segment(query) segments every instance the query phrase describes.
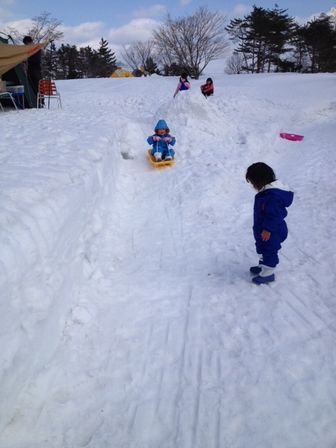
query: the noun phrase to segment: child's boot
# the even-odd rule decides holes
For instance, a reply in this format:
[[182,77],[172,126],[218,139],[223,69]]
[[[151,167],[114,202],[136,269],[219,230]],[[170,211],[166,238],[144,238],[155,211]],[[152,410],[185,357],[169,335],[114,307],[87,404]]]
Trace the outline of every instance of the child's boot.
[[266,284],[275,281],[274,268],[265,265],[261,265],[261,269],[260,274],[253,278],[252,282],[258,285],[262,284]]
[[154,155],[154,157],[157,162],[162,160],[162,156],[160,152],[155,152]]
[[254,266],[250,267],[250,273],[254,275],[256,275],[260,274],[262,270],[262,265],[263,257],[260,253],[259,258],[259,264],[256,266]]
[[261,274],[259,273],[263,270],[262,269],[260,265],[256,266],[254,266],[250,267],[250,273],[254,275],[256,275]]

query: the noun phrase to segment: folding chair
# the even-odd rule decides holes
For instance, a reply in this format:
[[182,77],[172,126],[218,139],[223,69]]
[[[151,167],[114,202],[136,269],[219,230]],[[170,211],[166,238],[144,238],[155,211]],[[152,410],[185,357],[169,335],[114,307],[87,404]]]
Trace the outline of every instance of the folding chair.
[[50,101],[52,99],[56,99],[58,102],[58,107],[62,108],[61,97],[59,92],[58,92],[54,81],[47,79],[43,79],[39,81],[39,87],[37,97],[37,108],[39,108],[45,106],[46,102],[46,101]]
[[11,100],[15,108],[15,109],[19,109],[18,108],[12,95],[10,92],[0,92],[0,107],[3,112],[4,110],[4,109],[1,103],[1,99],[2,97],[6,99],[6,98]]

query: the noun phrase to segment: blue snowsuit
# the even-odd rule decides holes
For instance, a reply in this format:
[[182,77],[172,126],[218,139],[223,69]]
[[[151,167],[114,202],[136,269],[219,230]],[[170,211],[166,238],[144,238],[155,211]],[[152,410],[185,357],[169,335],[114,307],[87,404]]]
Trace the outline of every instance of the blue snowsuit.
[[[254,219],[253,230],[257,253],[262,255],[262,264],[270,267],[274,267],[279,263],[278,252],[281,248],[281,244],[287,237],[288,231],[285,219],[287,212],[286,208],[290,206],[293,201],[294,193],[285,189],[278,181],[276,181],[265,186],[263,190],[257,193],[255,197],[254,208]],[[271,234],[269,241],[262,241],[261,234],[263,230],[268,230]]]
[[[152,145],[152,154],[156,153],[157,152],[161,153],[162,159],[163,159],[168,155],[169,155],[174,158],[175,152],[172,148],[169,148],[169,145],[174,146],[176,142],[176,139],[169,134],[166,134],[162,136],[155,134],[147,138],[147,142],[151,145]],[[156,126],[155,125],[155,130],[163,129],[167,130],[169,129],[165,120],[159,120]],[[168,137],[172,139],[170,143],[165,142],[164,139]],[[152,139],[155,137],[160,137],[160,141],[157,142]]]

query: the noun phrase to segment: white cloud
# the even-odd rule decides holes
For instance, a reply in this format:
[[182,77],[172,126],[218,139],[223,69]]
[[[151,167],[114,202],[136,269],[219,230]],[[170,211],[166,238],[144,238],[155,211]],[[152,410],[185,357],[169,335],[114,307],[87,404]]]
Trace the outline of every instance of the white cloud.
[[243,16],[251,11],[251,6],[249,5],[241,4],[237,4],[234,8],[232,14],[234,16]]
[[300,25],[304,25],[308,22],[312,21],[320,16],[321,12],[317,12],[310,15],[311,16],[304,17],[300,17],[298,16],[294,17],[294,20]]
[[155,4],[148,8],[144,8],[134,11],[133,16],[137,18],[149,18],[156,17],[164,15],[167,11],[167,7],[165,5],[159,4]]
[[[21,20],[4,22],[0,22],[0,29],[3,33],[8,34],[12,34],[12,30],[14,30],[18,31],[21,35],[27,34],[28,30],[32,27],[32,23],[31,19],[25,19]],[[15,41],[16,44],[20,44],[23,42],[18,42],[15,38],[15,33],[13,34]],[[3,37],[4,37],[2,33],[1,35]]]
[[132,42],[137,41],[144,41],[149,39],[152,35],[152,31],[159,27],[161,22],[148,18],[144,19],[135,19],[123,26],[118,28],[114,28],[110,29],[108,33],[106,38],[109,42],[110,46],[117,45],[125,45]]
[[[78,47],[85,47],[89,46],[94,49],[99,48],[99,43],[102,37],[108,41],[110,49],[118,55],[123,46],[136,41],[144,41],[150,38],[153,30],[160,26],[160,22],[149,18],[142,18],[138,19],[133,19],[127,24],[117,28],[110,28],[101,22],[91,22],[83,23],[77,26],[71,27],[64,26],[60,27],[64,35],[62,42],[66,44],[75,45]],[[57,42],[56,45],[60,43],[61,42]]]
[[312,21],[318,18],[321,14],[325,14],[330,16],[333,21],[336,21],[336,8],[334,7],[329,10],[330,11],[324,12],[326,11],[321,11],[314,13],[309,16],[305,17],[295,17],[295,21],[301,25],[305,25],[308,22]]
[[336,7],[334,7],[330,9],[327,13],[327,16],[328,14],[331,18],[331,19],[335,24],[336,26]]
[[76,27],[64,27],[64,37],[63,41],[72,45],[76,45],[79,47],[84,47],[89,46],[94,49],[98,49],[100,40],[102,37],[108,41],[110,49],[115,52],[118,57],[123,47],[136,41],[144,41],[150,38],[153,30],[160,26],[160,22],[147,18],[131,20],[128,24],[117,28],[107,28],[104,24],[97,22],[82,24]]
[[[127,24],[117,28],[111,28],[102,22],[86,22],[73,27],[69,26],[61,25],[60,29],[64,34],[62,41],[57,41],[55,46],[59,46],[61,43],[83,47],[89,46],[95,49],[99,47],[99,42],[102,37],[107,40],[111,49],[117,52],[125,45],[129,44],[136,41],[144,41],[149,39],[152,35],[152,31],[160,26],[161,22],[150,18],[138,18],[132,20]],[[33,22],[29,19],[23,19],[25,20],[13,21],[0,24],[2,30],[13,28],[22,34],[26,34]],[[163,10],[157,7],[156,11]]]
[[88,45],[93,46],[92,43],[96,42],[95,43],[94,47],[97,47],[100,39],[103,35],[107,33],[104,23],[100,22],[87,22],[73,27],[61,26],[60,29],[64,34],[64,38],[62,40],[65,44],[75,45],[83,47]]

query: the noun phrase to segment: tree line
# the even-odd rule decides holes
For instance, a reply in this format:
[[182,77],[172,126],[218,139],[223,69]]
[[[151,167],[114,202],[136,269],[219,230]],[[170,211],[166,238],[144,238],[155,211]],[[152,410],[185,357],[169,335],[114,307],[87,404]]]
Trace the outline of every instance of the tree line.
[[267,9],[260,7],[254,6],[251,12],[242,19],[232,19],[226,29],[235,47],[234,52],[228,63],[228,72],[235,73],[258,73],[276,71],[308,72],[312,73],[319,72],[334,72],[336,68],[336,26],[335,19],[330,16],[323,14],[303,25],[299,25],[293,18],[288,15],[287,10],[280,9],[277,5],[272,9]]
[[[122,61],[135,73],[139,73],[139,67],[145,74],[179,75],[184,71],[194,78],[198,78],[209,62],[223,55],[228,45],[225,35],[225,17],[218,12],[212,12],[202,6],[191,16],[173,20],[169,15],[166,21],[153,33],[153,38],[145,42],[135,42],[130,45],[124,46],[121,52]],[[110,76],[117,67],[116,57],[114,52],[108,48],[108,42],[102,37],[98,51],[90,47],[80,48],[68,45],[62,45],[57,49],[53,43],[44,51],[43,64],[43,72],[50,75],[56,79],[65,79],[89,77],[101,77]]]
[[[271,9],[254,6],[251,12],[242,18],[233,19],[227,24],[224,14],[211,11],[204,7],[199,8],[194,14],[183,18],[173,19],[168,15],[166,19],[153,33],[151,39],[145,42],[136,42],[123,47],[120,56],[123,64],[138,72],[140,67],[147,74],[157,73],[163,75],[180,75],[182,71],[197,79],[210,62],[223,56],[228,53],[230,39],[234,48],[232,56],[228,60],[226,71],[230,73],[257,73],[279,71],[308,72],[334,72],[336,68],[336,26],[335,17],[323,14],[302,25],[298,24],[285,10],[276,5]],[[43,52],[43,75],[58,79],[109,77],[118,66],[116,54],[110,49],[107,41],[102,37],[97,50],[89,46],[78,48],[74,45],[64,44],[57,48],[55,42],[63,37],[60,27],[61,22],[51,17],[46,12],[33,19],[33,26],[28,32],[36,42],[47,41],[51,42]],[[16,30],[11,29],[9,33],[18,38],[22,38]]]
[[54,79],[67,79],[88,78],[109,77],[117,67],[116,57],[114,52],[108,47],[108,43],[105,39],[101,38],[98,50],[92,49],[90,46],[78,48],[75,45],[63,44],[57,49],[53,41],[44,51],[42,61],[42,75],[45,77],[50,77]]

